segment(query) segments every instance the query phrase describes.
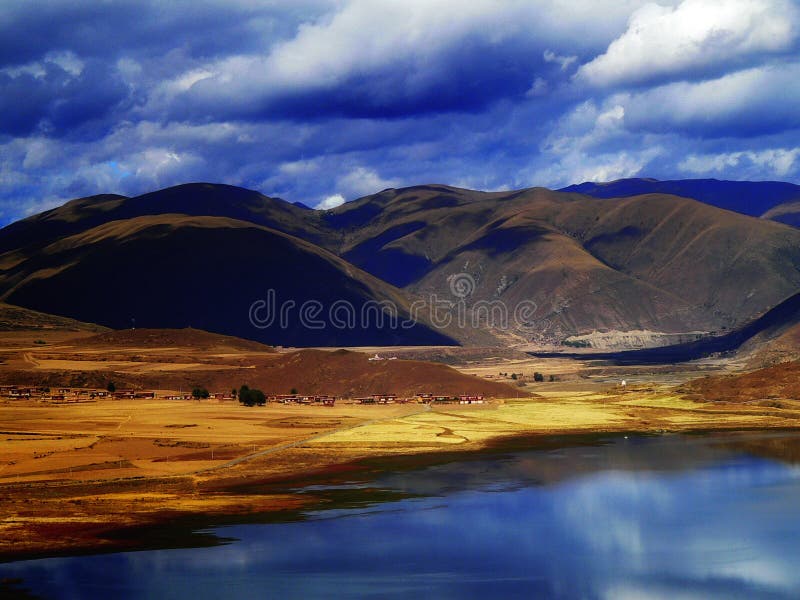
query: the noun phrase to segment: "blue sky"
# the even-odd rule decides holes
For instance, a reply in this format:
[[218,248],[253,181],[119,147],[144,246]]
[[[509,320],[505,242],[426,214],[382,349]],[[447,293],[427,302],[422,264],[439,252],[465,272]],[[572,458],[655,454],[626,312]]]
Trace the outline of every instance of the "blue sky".
[[662,179],[700,177],[800,181],[800,3],[790,0],[563,1],[543,0],[346,0],[110,2],[4,0],[0,5],[0,224],[81,196],[109,192],[133,195],[193,180],[239,185],[313,206],[330,206],[390,187],[436,182],[488,190],[548,186],[643,175]]

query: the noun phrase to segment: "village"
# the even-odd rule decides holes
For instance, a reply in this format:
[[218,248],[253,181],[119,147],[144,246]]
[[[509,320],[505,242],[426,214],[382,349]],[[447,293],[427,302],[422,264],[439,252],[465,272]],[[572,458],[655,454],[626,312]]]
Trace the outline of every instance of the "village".
[[[215,401],[221,402],[238,400],[235,389],[228,392],[205,392],[199,394],[195,391],[187,392],[123,389],[74,388],[62,387],[53,388],[40,386],[0,385],[0,400],[10,401],[21,400],[34,400],[41,403],[56,404],[95,402],[99,400],[125,400],[148,399]],[[278,403],[286,405],[327,406],[332,407],[338,402],[349,404],[374,405],[415,403],[420,404],[484,404],[484,395],[464,394],[451,396],[421,392],[411,397],[400,396],[392,393],[375,394],[350,398],[324,394],[306,395],[297,393],[265,395],[265,403]]]

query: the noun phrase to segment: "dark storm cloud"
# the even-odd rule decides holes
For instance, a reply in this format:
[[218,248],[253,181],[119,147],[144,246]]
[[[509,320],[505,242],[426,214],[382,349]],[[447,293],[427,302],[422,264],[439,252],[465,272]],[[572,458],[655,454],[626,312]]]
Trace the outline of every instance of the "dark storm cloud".
[[594,1],[519,0],[458,2],[445,0],[314,0],[257,2],[5,2],[0,8],[0,221],[7,221],[76,196],[105,192],[139,193],[185,181],[204,180],[243,185],[310,204],[330,204],[391,186],[434,181],[490,189],[536,185],[559,186],[588,179],[610,179],[632,175],[747,177],[797,180],[800,175],[799,120],[798,3],[785,0],[668,0],[659,5],[646,0]]
[[209,57],[227,54],[231,51],[253,50],[261,47],[265,35],[289,35],[297,18],[302,18],[304,11],[299,8],[281,10],[265,5],[258,9],[251,3],[226,3],[223,11],[220,3],[184,0],[168,2],[138,0],[95,2],[9,0],[0,10],[0,66],[20,64],[36,60],[49,50],[70,50],[81,56],[103,58],[113,60],[122,56],[145,56],[158,57],[175,48],[182,48],[192,57]]
[[37,132],[58,137],[70,132],[76,132],[89,123],[107,116],[129,96],[129,88],[109,65],[95,60],[79,65],[80,72],[72,73],[56,62],[44,60],[37,67],[37,73],[23,72],[15,74],[0,73],[0,134],[22,136]]
[[522,98],[532,85],[532,74],[547,75],[557,70],[543,60],[541,51],[527,40],[513,40],[503,45],[489,44],[479,39],[463,39],[457,46],[425,59],[423,64],[413,60],[392,59],[367,71],[361,68],[342,74],[333,84],[323,81],[296,88],[269,81],[267,66],[259,63],[239,69],[232,65],[233,81],[228,81],[230,72],[200,80],[175,98],[169,111],[173,118],[189,115],[195,118],[272,119],[282,118],[308,120],[336,117],[379,119],[391,119],[446,112],[473,112],[485,109],[492,103],[505,98]]

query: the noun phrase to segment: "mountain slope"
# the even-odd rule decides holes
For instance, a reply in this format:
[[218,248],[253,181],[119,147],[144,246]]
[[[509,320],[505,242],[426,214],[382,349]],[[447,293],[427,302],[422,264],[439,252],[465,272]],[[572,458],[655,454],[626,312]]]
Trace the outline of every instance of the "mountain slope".
[[[0,292],[5,300],[39,310],[97,322],[116,329],[135,325],[149,328],[194,327],[274,344],[295,345],[418,343],[451,343],[450,339],[420,324],[406,329],[378,323],[376,318],[365,322],[358,318],[352,328],[333,327],[327,313],[309,315],[309,324],[300,323],[299,306],[312,299],[329,308],[336,300],[349,303],[358,314],[368,302],[392,302],[405,316],[408,302],[399,291],[308,242],[259,225],[222,217],[196,217],[160,214],[109,222],[51,243],[29,256],[19,250],[0,256]],[[292,311],[266,324],[268,313],[263,305],[255,314],[261,321],[258,328],[250,320],[253,303],[270,298],[268,290],[275,290],[274,312],[283,305]]]
[[0,331],[60,331],[91,332],[105,332],[107,328],[90,323],[86,323],[55,315],[44,313],[5,303],[0,303]]
[[747,324],[727,333],[703,338],[684,343],[640,349],[606,352],[545,354],[533,352],[536,356],[558,356],[582,359],[589,357],[598,360],[609,360],[617,364],[671,364],[695,360],[715,354],[730,353],[735,352],[737,356],[746,358],[751,365],[759,366],[796,358],[800,352],[800,294],[796,294]]
[[221,184],[192,183],[172,187],[130,198],[117,195],[99,195],[73,200],[59,207],[8,225],[0,231],[0,254],[16,249],[24,249],[30,253],[59,238],[76,234],[109,222],[150,215],[173,214],[226,217],[266,226],[316,243],[323,235],[314,224],[314,212],[275,198],[271,198],[250,190]]
[[461,277],[470,285],[466,308],[502,300],[510,322],[512,310],[527,301],[536,304],[526,319],[505,331],[495,330],[500,337],[556,342],[571,334],[599,329],[621,330],[644,329],[666,332],[706,331],[737,327],[760,315],[800,289],[800,233],[786,226],[725,211],[685,198],[656,194],[600,202],[588,196],[553,192],[542,188],[490,194],[441,186],[422,186],[386,191],[341,206],[325,216],[329,224],[342,227],[341,255],[360,267],[425,298],[459,302],[450,285]]
[[218,353],[227,352],[257,352],[270,353],[276,350],[271,347],[255,342],[231,336],[227,336],[190,328],[180,329],[148,329],[139,328],[113,331],[70,341],[82,348],[117,350],[131,348],[185,349],[209,351]]
[[768,181],[759,182],[706,179],[672,180],[664,181],[646,178],[631,178],[602,183],[590,182],[569,186],[558,191],[586,194],[598,198],[617,198],[656,193],[675,195],[694,199],[710,205],[752,216],[760,216],[766,211],[780,204],[793,200],[800,200],[800,186],[789,183]]
[[691,381],[682,387],[682,391],[700,395],[704,400],[712,402],[738,402],[766,406],[781,406],[782,401],[800,401],[800,361],[784,363],[743,374],[722,376],[711,376]]
[[784,223],[796,227],[800,227],[800,201],[790,201],[778,205],[772,208],[763,214],[762,218]]

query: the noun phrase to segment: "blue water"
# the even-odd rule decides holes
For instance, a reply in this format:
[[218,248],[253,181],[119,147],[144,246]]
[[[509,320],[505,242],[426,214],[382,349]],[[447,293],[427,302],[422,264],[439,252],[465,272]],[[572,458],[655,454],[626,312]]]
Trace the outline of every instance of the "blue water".
[[[305,519],[287,523],[238,525],[214,529],[215,534],[235,541],[211,548],[147,551],[26,561],[0,565],[0,577],[20,577],[29,591],[44,598],[313,598],[317,597],[444,598],[548,597],[571,598],[800,598],[800,469],[774,449],[800,447],[799,434],[741,434],[737,435],[616,439],[597,444],[554,450],[534,450],[386,474],[362,485],[404,493],[407,499],[309,513]],[[772,440],[772,451],[751,455],[745,442]]]

